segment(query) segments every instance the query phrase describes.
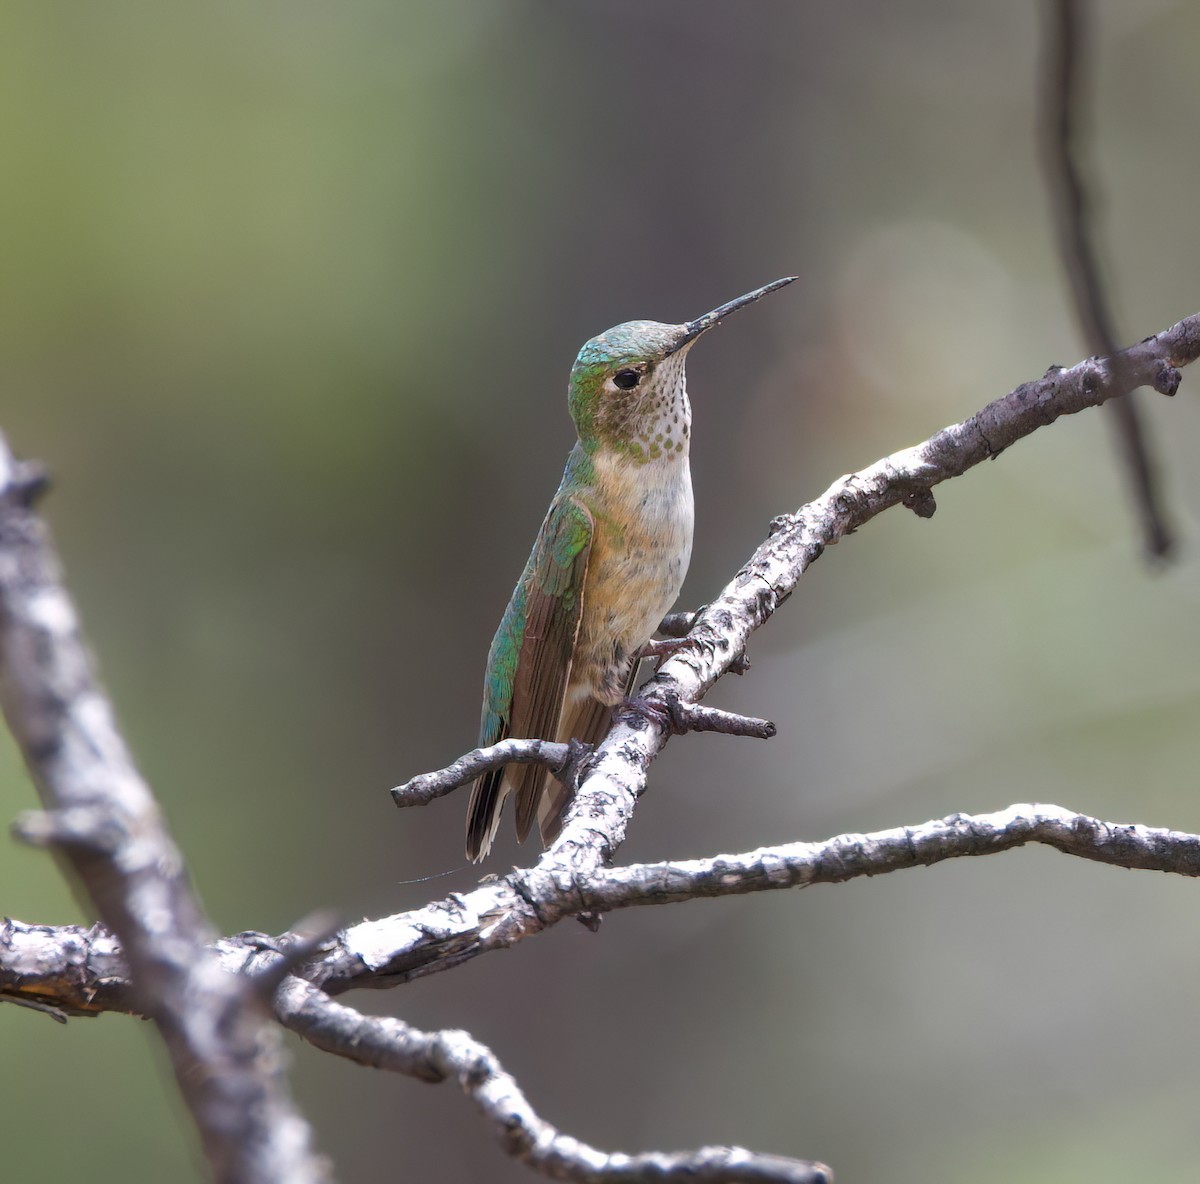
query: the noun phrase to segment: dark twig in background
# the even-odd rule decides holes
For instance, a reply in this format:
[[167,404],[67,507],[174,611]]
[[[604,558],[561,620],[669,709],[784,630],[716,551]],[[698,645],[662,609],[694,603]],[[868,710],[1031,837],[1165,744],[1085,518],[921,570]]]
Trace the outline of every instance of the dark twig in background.
[[[1047,0],[1041,135],[1042,160],[1052,200],[1059,247],[1071,289],[1076,316],[1087,348],[1097,355],[1115,355],[1119,345],[1112,312],[1101,275],[1093,221],[1094,207],[1081,163],[1080,130],[1089,15],[1088,0]],[[1147,554],[1158,559],[1166,557],[1174,543],[1162,505],[1158,471],[1135,395],[1113,403],[1109,412],[1135,501]]]

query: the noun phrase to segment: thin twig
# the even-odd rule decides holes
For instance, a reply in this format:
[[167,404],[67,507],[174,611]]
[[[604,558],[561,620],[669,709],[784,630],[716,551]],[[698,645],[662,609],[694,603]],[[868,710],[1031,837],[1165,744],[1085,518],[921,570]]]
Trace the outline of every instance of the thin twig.
[[293,978],[286,981],[275,1002],[281,1022],[320,1049],[371,1067],[390,1070],[431,1082],[454,1079],[474,1102],[506,1153],[551,1179],[592,1184],[829,1184],[833,1175],[824,1164],[756,1154],[736,1147],[710,1147],[688,1152],[633,1155],[603,1152],[561,1132],[536,1114],[517,1083],[488,1048],[464,1031],[422,1032],[390,1017],[369,1017],[334,1001],[309,984]]
[[643,716],[666,728],[674,735],[681,735],[691,732],[711,732],[746,738],[771,739],[777,734],[776,724],[768,720],[683,701],[665,691],[662,697],[665,703],[657,699],[649,701],[639,696],[630,697],[618,712],[619,717],[637,719]]
[[482,772],[508,764],[536,763],[545,765],[557,772],[562,772],[569,763],[571,753],[568,744],[536,739],[506,739],[488,747],[473,749],[446,768],[417,776],[391,790],[395,804],[400,807],[424,805],[474,781]]
[[[1043,165],[1052,200],[1059,247],[1071,289],[1076,316],[1087,348],[1102,356],[1116,353],[1119,342],[1096,251],[1093,211],[1080,159],[1080,111],[1087,30],[1087,0],[1047,0],[1041,140]],[[1136,399],[1133,395],[1111,405],[1110,415],[1140,519],[1146,552],[1153,558],[1166,558],[1174,542],[1162,505],[1158,471]]]

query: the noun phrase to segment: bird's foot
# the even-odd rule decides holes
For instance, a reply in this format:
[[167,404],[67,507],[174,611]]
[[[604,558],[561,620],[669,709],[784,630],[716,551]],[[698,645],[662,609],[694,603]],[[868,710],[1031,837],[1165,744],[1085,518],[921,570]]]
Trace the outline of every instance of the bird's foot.
[[703,609],[693,612],[685,611],[669,613],[661,620],[657,631],[669,638],[684,638],[689,632]]
[[594,745],[571,738],[567,745],[567,755],[564,762],[552,770],[555,776],[572,790],[577,789],[595,750]]
[[669,637],[661,639],[652,639],[644,643],[637,653],[637,660],[658,658],[660,662],[680,651],[690,643],[690,639],[686,637]]
[[[684,642],[706,606],[699,610],[669,613],[659,624],[658,631],[665,635],[666,641],[655,640],[647,643],[646,652],[640,653],[638,657],[649,657],[658,655],[669,656],[676,651],[671,646],[672,641]],[[744,651],[730,661],[729,672],[740,676],[746,673],[752,666]],[[651,646],[665,648],[650,650]]]
[[641,695],[631,695],[626,697],[615,711],[616,718],[643,720],[651,722],[669,735],[680,735],[689,730],[683,719],[683,704],[677,695],[669,692],[663,692],[661,698],[651,699]]

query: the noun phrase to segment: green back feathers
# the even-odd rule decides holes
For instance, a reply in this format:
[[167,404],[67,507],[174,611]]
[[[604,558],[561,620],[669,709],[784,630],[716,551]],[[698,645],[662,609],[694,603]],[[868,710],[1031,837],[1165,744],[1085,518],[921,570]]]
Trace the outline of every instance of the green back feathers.
[[559,498],[552,507],[495,636],[489,653],[480,743],[492,743],[503,728],[503,719],[510,716],[522,650],[543,640],[529,636],[530,617],[543,628],[549,618],[567,621],[572,643],[582,595],[579,560],[590,545],[593,528],[591,517],[572,498]]

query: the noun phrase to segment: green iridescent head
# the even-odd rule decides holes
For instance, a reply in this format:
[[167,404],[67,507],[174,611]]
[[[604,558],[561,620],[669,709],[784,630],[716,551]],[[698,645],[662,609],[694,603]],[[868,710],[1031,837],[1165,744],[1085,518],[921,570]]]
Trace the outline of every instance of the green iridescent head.
[[698,319],[677,325],[650,321],[630,321],[617,326],[588,341],[580,351],[571,372],[568,397],[570,410],[582,443],[589,449],[605,444],[624,447],[647,430],[647,426],[674,404],[686,405],[684,362],[689,347],[705,332],[729,314],[792,282],[796,277],[785,277],[716,308]]

